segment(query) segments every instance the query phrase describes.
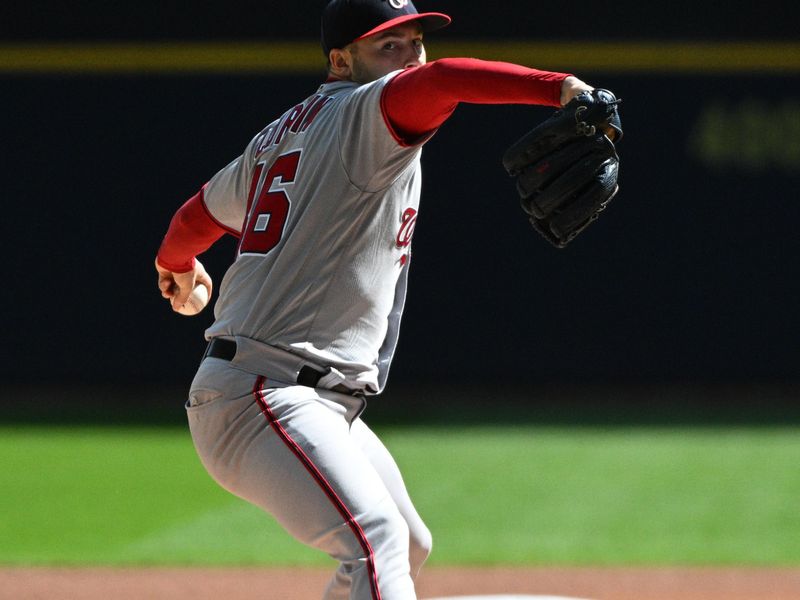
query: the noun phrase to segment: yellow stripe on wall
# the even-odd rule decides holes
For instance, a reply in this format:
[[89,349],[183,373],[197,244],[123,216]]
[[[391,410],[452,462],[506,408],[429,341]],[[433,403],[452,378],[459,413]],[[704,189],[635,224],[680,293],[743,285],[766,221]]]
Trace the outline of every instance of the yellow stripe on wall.
[[220,43],[212,44],[190,43],[59,45],[28,45],[0,46],[0,72],[43,73],[160,73],[183,72],[194,73],[300,72],[324,70],[325,64],[321,49],[317,45],[306,42],[281,42],[277,43]]
[[[438,43],[434,40],[428,44],[429,59],[450,56],[463,56],[512,62],[550,70],[568,70],[573,72],[598,71],[617,73],[756,73],[772,74],[800,72],[800,43],[737,43],[684,42],[680,43],[531,42],[445,41]],[[141,44],[120,43],[88,44],[30,44],[0,45],[0,73],[55,74],[238,73],[316,73],[325,69],[325,61],[317,42],[303,41],[264,43],[163,43]]]
[[569,70],[577,72],[584,70],[597,70],[622,73],[637,72],[677,73],[780,72],[800,72],[800,44],[794,43],[646,43],[560,42],[555,44],[549,43],[506,42],[494,44],[469,42],[464,44],[449,43],[443,48],[449,56],[471,56],[518,63],[553,70]]

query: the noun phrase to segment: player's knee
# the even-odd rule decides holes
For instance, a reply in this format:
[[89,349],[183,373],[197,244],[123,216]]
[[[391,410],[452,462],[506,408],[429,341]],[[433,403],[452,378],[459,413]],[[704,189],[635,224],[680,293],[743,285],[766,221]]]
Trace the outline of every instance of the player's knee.
[[397,510],[391,510],[380,516],[380,517],[374,524],[376,530],[380,531],[379,538],[384,541],[383,545],[387,547],[396,548],[403,550],[407,549],[410,538],[410,533],[408,523]]
[[359,517],[359,524],[366,537],[370,547],[379,560],[397,560],[406,561],[409,553],[410,534],[409,525],[391,501],[382,503],[367,513],[362,513]]
[[419,571],[431,553],[433,544],[432,539],[432,534],[428,528],[421,524],[410,531],[409,546],[409,558],[412,577],[416,577]]

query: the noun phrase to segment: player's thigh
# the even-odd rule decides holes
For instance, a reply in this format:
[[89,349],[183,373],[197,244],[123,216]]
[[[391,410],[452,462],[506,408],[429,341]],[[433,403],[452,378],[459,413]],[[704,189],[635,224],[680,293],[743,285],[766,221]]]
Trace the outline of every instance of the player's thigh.
[[361,419],[357,419],[352,426],[352,434],[383,482],[408,525],[413,542],[417,546],[429,550],[431,545],[431,534],[416,509],[411,499],[399,467],[389,451],[378,437]]
[[252,461],[258,465],[263,463],[262,453],[272,457],[273,463],[262,470],[266,478],[266,508],[294,535],[310,543],[330,530],[332,526],[346,522],[364,530],[365,535],[381,537],[394,534],[390,531],[404,525],[389,491],[353,436],[343,408],[335,403],[320,397],[315,389],[297,386],[289,388],[266,389],[260,403],[269,432],[257,443],[252,445]]
[[[316,390],[301,385],[253,390],[234,410],[223,411],[215,419],[212,405],[224,406],[226,401],[213,400],[205,415],[195,417],[192,432],[205,427],[206,444],[195,444],[204,448],[201,457],[209,472],[226,489],[269,512],[293,536],[342,560],[364,555],[365,540],[377,545],[392,537],[407,538],[407,526],[380,477],[352,435],[347,417],[347,408],[319,395]],[[203,424],[204,420],[217,421],[215,425]],[[235,393],[243,393],[241,385]]]

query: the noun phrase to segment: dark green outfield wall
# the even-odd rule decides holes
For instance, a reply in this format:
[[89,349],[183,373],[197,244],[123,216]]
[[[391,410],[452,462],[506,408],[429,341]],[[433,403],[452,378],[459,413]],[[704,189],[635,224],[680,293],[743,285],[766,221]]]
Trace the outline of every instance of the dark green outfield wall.
[[[527,128],[550,114],[543,108],[462,106],[425,149],[423,201],[415,239],[409,302],[393,376],[399,384],[422,379],[536,381],[798,381],[800,319],[797,312],[800,204],[800,76],[796,70],[762,72],[727,70],[702,74],[641,69],[623,72],[582,71],[577,74],[623,97],[622,190],[604,217],[564,252],[549,248],[527,225],[499,161],[502,150]],[[218,169],[239,153],[252,134],[318,85],[316,74],[41,74],[0,72],[4,281],[4,354],[0,372],[5,382],[184,381],[191,377],[211,314],[189,319],[172,316],[156,292],[152,259],[173,210]],[[6,42],[254,39],[261,25],[276,38],[309,37],[306,14],[252,4],[250,13],[180,12],[168,3],[152,14],[147,3],[110,14],[107,3],[70,13],[59,6],[37,15],[34,3],[0,19],[0,39]],[[621,40],[792,41],[794,22],[779,6],[735,20],[706,3],[664,5],[616,2],[603,15],[617,24]],[[520,39],[535,30],[563,40],[595,36],[597,15],[580,3],[562,9],[556,4],[515,10],[508,1],[491,7],[496,17],[485,18],[488,3],[420,2],[418,7],[452,12],[465,36],[511,34]],[[218,282],[234,248],[229,239],[205,260]],[[613,39],[611,25],[593,39]]]

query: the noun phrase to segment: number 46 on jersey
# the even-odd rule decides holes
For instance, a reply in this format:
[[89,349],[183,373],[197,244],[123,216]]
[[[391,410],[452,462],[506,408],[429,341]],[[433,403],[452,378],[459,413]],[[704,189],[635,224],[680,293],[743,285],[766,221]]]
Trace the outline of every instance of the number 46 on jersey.
[[291,203],[286,191],[277,186],[294,182],[299,166],[302,150],[297,150],[279,157],[262,178],[266,163],[259,163],[255,167],[248,197],[248,215],[239,246],[239,254],[266,254],[280,242],[289,213]]

